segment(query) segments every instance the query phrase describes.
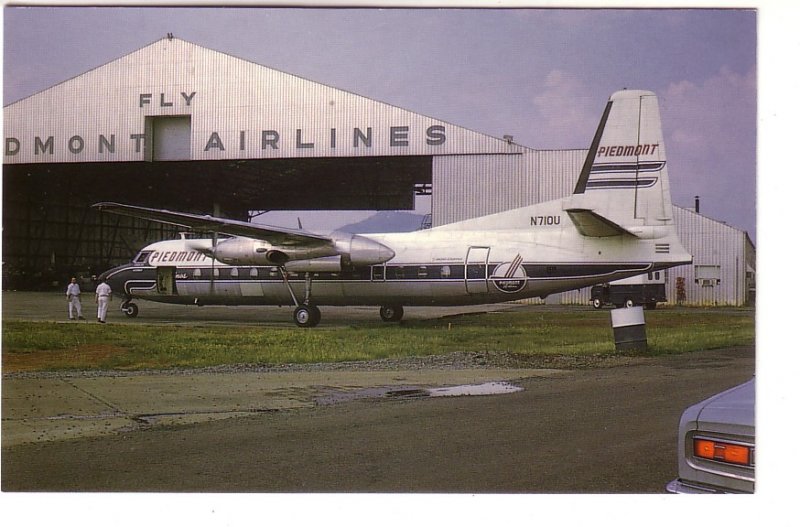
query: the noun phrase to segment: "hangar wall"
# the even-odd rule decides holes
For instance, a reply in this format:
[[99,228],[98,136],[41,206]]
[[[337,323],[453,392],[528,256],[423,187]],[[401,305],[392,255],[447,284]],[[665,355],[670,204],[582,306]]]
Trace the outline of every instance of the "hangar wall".
[[[572,193],[588,150],[566,150],[540,151],[527,149],[520,158],[493,159],[489,157],[456,156],[435,160],[433,168],[433,187],[432,224],[440,225],[536,203],[566,197]],[[666,290],[669,303],[679,303],[676,282],[679,277],[684,279],[686,296],[682,303],[689,305],[755,305],[755,248],[747,233],[687,209],[673,205],[673,214],[682,243],[695,259],[692,265],[676,267],[668,270]],[[546,303],[588,304],[590,299],[590,287],[549,296]],[[544,303],[539,299],[529,299],[529,303]]]

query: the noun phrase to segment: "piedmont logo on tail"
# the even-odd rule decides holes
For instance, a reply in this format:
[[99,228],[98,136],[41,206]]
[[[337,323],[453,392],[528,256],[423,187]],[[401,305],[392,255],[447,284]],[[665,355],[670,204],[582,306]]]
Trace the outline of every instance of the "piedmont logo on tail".
[[207,216],[112,203],[97,203],[95,209],[214,234],[208,238],[167,240],[148,245],[130,262],[102,274],[125,299],[120,308],[130,317],[139,313],[135,298],[184,305],[294,305],[293,321],[300,327],[313,327],[321,321],[320,305],[377,305],[384,321],[400,321],[406,306],[485,304],[552,294],[689,263],[693,260],[680,243],[673,220],[666,158],[657,99],[652,92],[628,90],[613,93],[606,106],[571,196],[416,232],[369,234],[334,233],[327,235]]

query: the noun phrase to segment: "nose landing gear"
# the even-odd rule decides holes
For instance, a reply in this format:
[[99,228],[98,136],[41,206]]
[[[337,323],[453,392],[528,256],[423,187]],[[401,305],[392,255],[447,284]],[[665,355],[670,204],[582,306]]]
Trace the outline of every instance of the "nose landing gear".
[[126,300],[121,304],[120,309],[128,318],[135,318],[138,314],[139,310],[137,305],[129,300]]

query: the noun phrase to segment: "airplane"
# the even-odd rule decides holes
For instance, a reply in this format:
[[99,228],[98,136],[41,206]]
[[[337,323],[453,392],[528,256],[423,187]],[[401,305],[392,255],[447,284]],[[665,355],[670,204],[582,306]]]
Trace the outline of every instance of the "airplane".
[[383,321],[400,321],[406,306],[445,306],[498,303],[552,294],[691,263],[692,257],[680,244],[673,217],[666,161],[657,97],[650,91],[622,90],[610,96],[571,196],[414,232],[374,234],[332,233],[328,235],[222,218],[105,202],[93,205],[97,210],[173,225],[212,236],[194,239],[183,233],[178,239],[155,242],[143,248],[130,263],[111,269],[100,276],[125,297],[120,309],[130,318],[139,314],[134,298],[176,304],[217,305],[294,305],[293,320],[298,327],[314,327],[321,321],[320,305],[378,305]]

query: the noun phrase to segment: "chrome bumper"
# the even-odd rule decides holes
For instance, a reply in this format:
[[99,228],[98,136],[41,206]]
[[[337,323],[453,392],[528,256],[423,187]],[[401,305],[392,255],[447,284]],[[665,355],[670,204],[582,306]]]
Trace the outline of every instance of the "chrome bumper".
[[725,489],[704,485],[694,482],[687,482],[679,479],[675,479],[666,485],[666,491],[670,493],[679,494],[713,494],[736,493],[743,493],[740,491]]

